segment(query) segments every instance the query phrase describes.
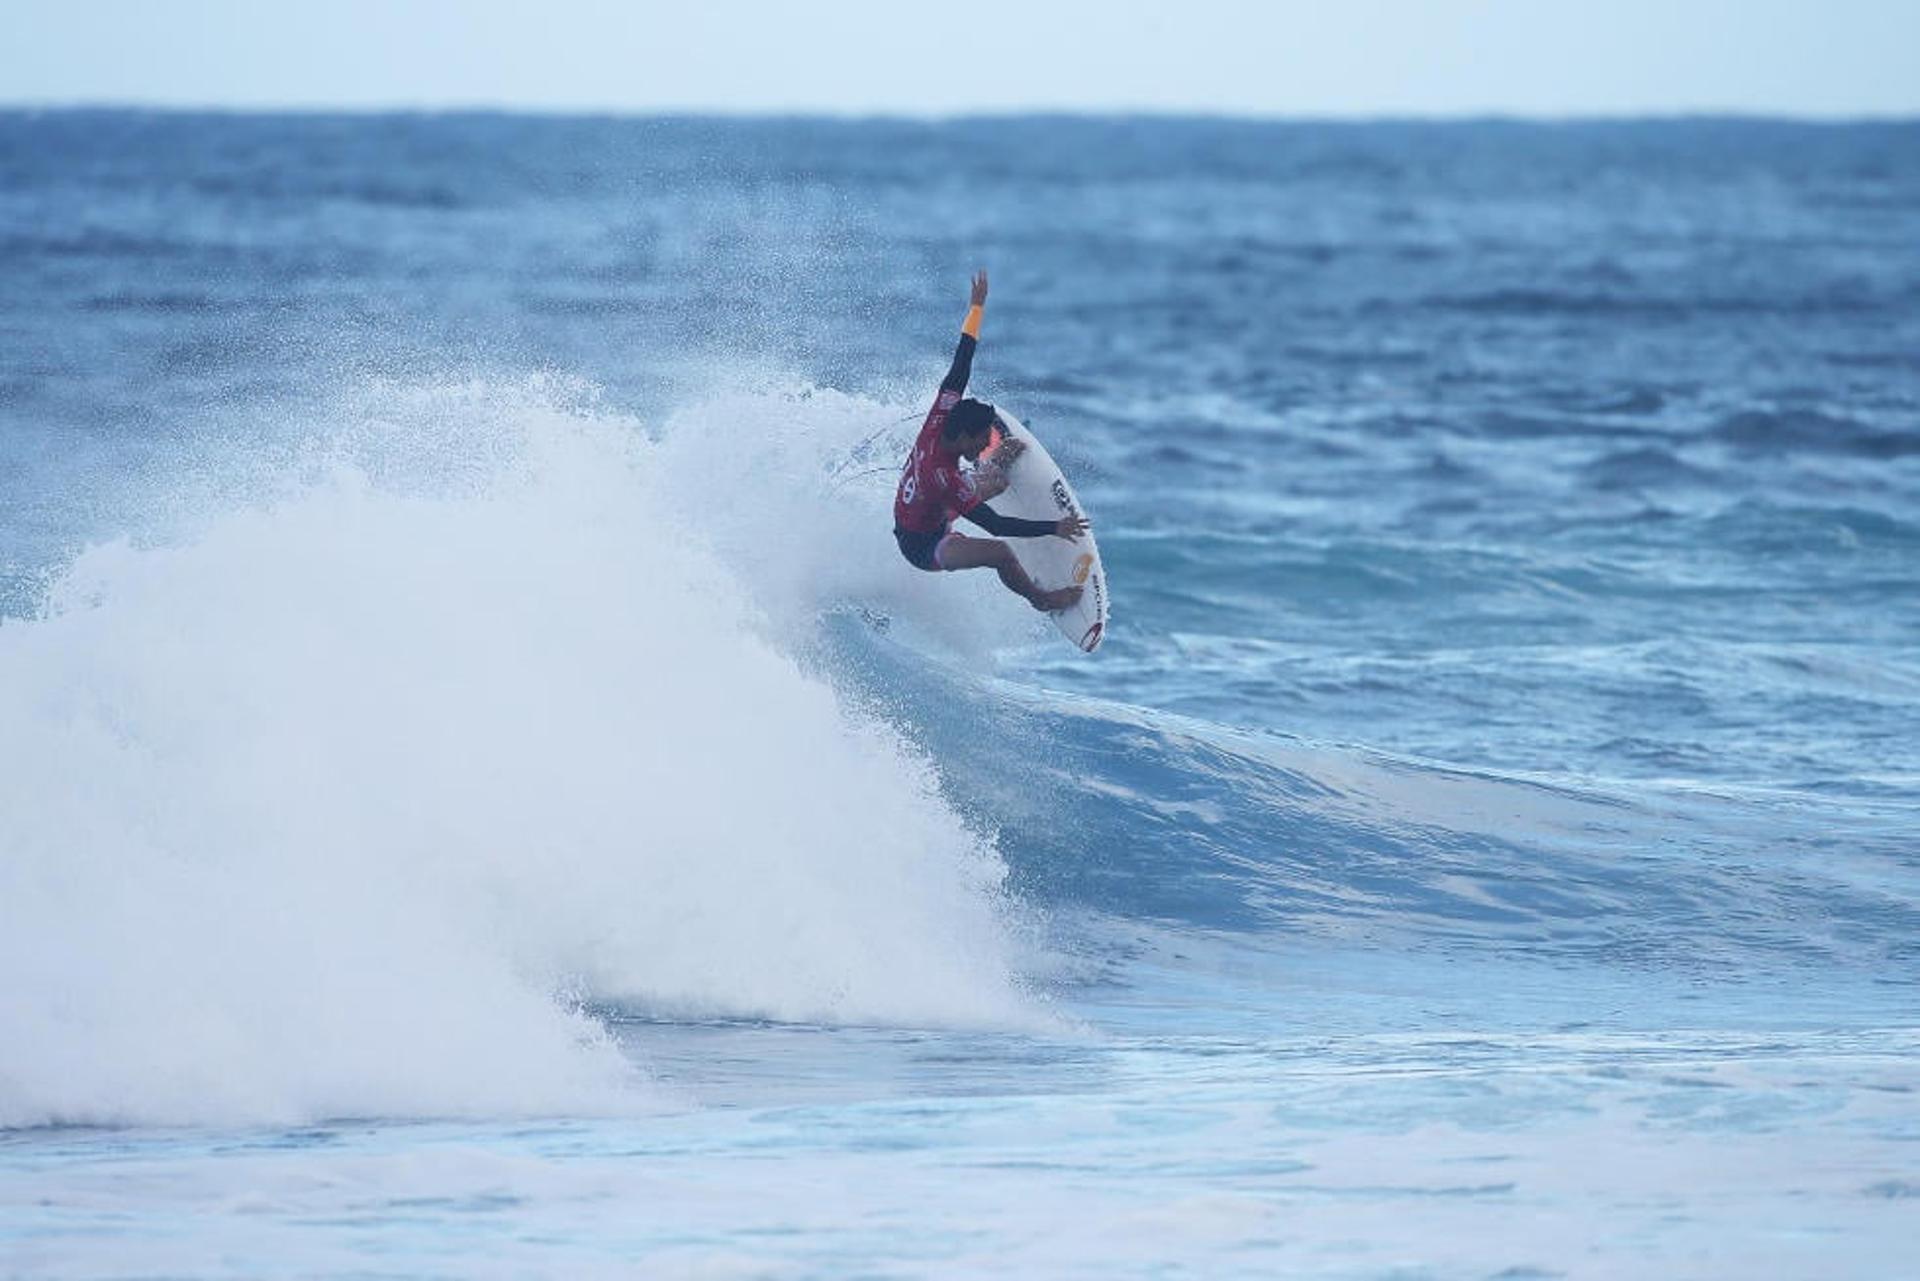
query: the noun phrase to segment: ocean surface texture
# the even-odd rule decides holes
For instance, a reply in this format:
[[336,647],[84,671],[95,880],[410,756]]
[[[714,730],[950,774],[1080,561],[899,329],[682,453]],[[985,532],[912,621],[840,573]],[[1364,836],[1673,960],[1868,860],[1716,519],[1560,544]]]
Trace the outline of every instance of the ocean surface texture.
[[[1915,1278],[1920,1272],[1920,123],[1311,124],[1045,119],[948,122],[0,113],[0,1277],[406,1277]],[[944,372],[976,265],[993,273],[974,390],[1023,416],[1077,481],[1111,573],[1113,626],[1085,658],[987,574],[921,574],[894,549],[889,508],[900,457]]]

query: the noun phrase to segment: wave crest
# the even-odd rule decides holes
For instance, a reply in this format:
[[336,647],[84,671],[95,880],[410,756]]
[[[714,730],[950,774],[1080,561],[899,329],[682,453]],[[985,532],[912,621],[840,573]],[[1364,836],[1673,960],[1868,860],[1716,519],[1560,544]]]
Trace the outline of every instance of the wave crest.
[[556,405],[550,389],[463,387],[374,394],[377,406],[306,449],[309,477],[269,470],[275,497],[206,516],[191,535],[157,546],[119,542],[86,550],[57,583],[41,618],[0,628],[0,969],[0,1124],[578,1111],[633,1103],[627,1063],[575,1002],[794,1019],[949,1024],[1031,1023],[997,855],[942,799],[931,765],[893,730],[800,669],[736,572],[688,533],[681,508],[690,478],[631,422]]

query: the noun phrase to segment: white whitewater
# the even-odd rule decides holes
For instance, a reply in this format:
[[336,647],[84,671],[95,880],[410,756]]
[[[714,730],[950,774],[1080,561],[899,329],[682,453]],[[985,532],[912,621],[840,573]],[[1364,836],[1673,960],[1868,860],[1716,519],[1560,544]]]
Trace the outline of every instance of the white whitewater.
[[0,629],[0,969],[14,976],[0,997],[0,1125],[538,1112],[628,1107],[645,1096],[578,997],[660,1012],[937,1025],[1029,1025],[1041,1015],[1020,991],[998,857],[940,795],[932,768],[884,722],[844,705],[775,643],[780,625],[683,510],[702,450],[649,443],[632,422],[566,410],[542,389],[375,389],[251,504],[224,503],[167,543],[89,548],[54,587],[42,618]]

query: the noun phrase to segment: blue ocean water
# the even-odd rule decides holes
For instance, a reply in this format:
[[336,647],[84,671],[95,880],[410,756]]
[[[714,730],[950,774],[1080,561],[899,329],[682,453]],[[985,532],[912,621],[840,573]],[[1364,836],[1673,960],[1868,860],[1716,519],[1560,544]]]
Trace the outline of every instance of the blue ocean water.
[[[1920,125],[1721,121],[1310,124],[1061,118],[948,122],[74,113],[0,113],[0,1274],[27,1276],[697,1276],[1912,1277],[1920,1157]],[[1077,480],[1110,570],[1114,621],[1098,655],[1081,657],[987,575],[920,575],[887,532],[897,462],[947,362],[976,265],[994,278],[974,389],[1020,412]]]

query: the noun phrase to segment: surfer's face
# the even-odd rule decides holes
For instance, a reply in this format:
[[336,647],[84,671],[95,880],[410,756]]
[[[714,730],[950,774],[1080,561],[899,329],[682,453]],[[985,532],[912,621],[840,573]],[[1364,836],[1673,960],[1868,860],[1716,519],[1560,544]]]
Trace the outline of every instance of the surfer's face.
[[977,462],[982,452],[994,443],[996,430],[1005,430],[996,416],[988,422],[977,434],[960,438],[959,448],[961,455],[971,462]]

